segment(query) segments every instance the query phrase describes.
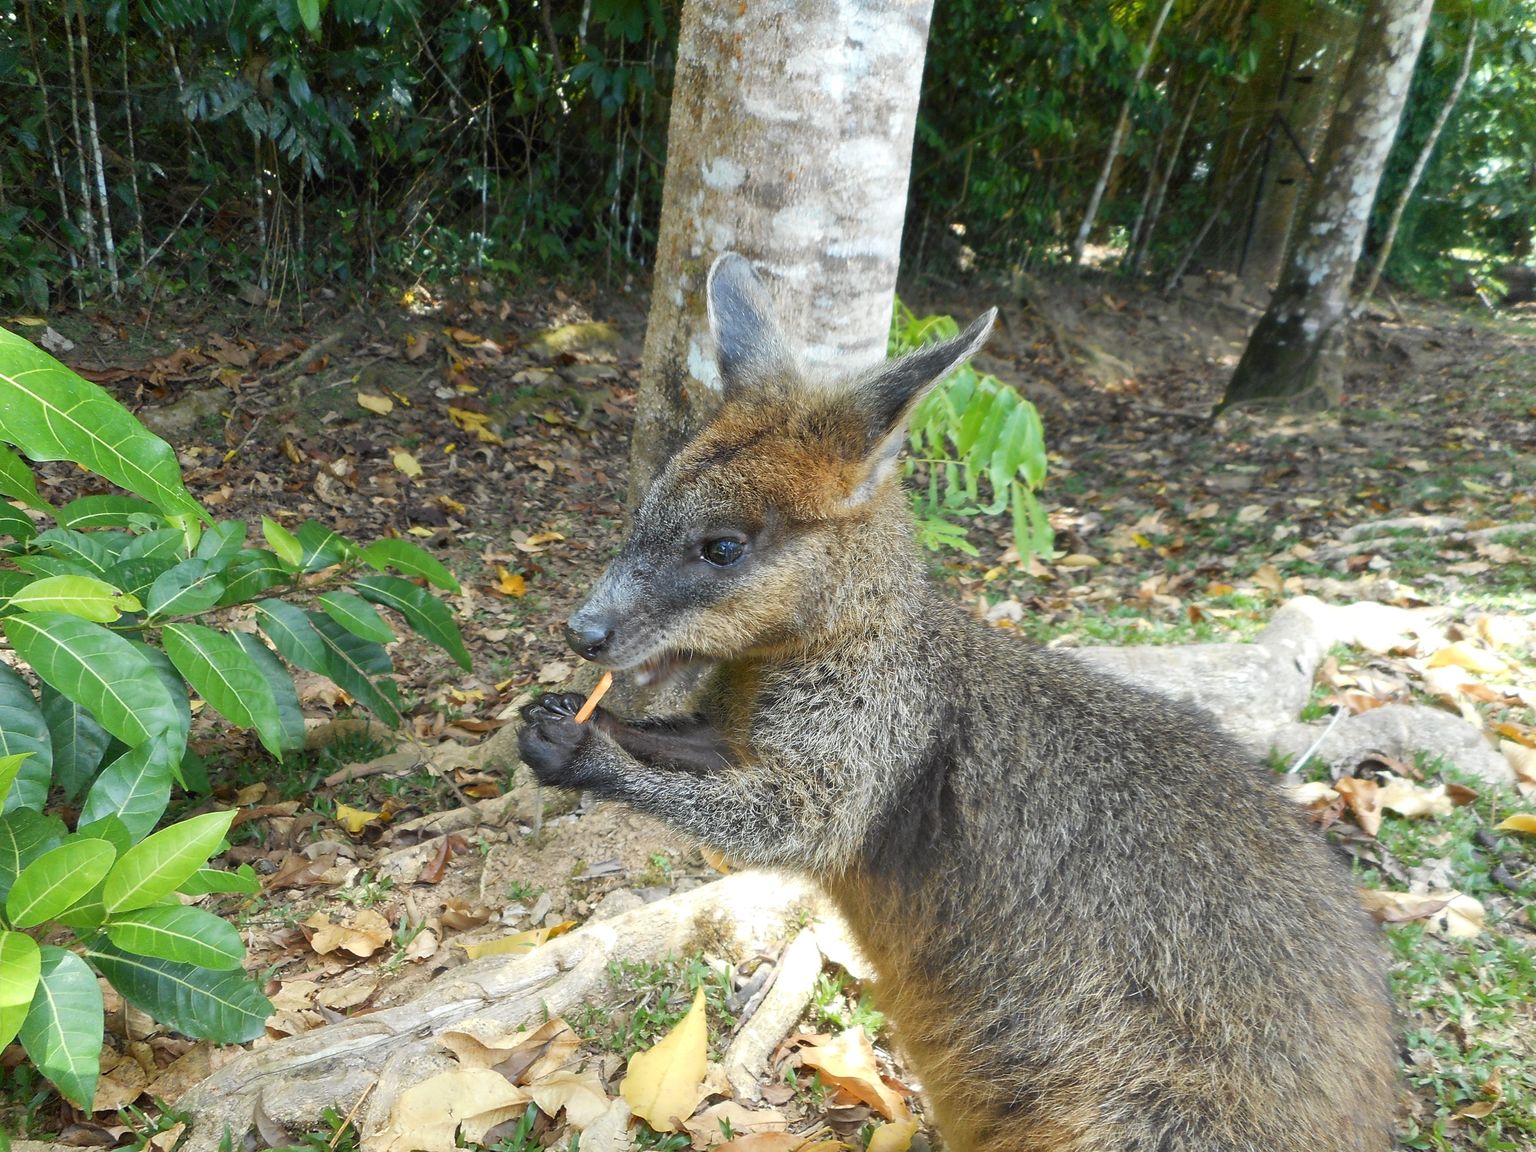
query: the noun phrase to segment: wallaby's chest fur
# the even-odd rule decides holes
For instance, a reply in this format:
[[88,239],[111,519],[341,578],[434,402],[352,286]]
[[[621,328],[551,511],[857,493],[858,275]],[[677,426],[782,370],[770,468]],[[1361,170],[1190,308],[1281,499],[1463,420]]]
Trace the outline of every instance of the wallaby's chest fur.
[[651,812],[739,860],[814,874],[838,903],[879,971],[878,996],[921,1079],[947,1146],[955,1152],[1382,1152],[1390,1146],[1395,1061],[1381,956],[1346,875],[1265,775],[1203,714],[1090,672],[1067,654],[1036,649],[971,620],[926,580],[892,470],[906,411],[925,387],[983,340],[986,325],[835,389],[801,384],[765,311],[765,293],[740,258],[721,258],[709,288],[727,399],[719,417],[667,465],[637,511],[623,549],[567,629],[581,654],[646,677],[684,658],[714,663],[697,715],[574,725],[572,698],[550,698],[527,709],[521,751],[542,781],[587,788]]

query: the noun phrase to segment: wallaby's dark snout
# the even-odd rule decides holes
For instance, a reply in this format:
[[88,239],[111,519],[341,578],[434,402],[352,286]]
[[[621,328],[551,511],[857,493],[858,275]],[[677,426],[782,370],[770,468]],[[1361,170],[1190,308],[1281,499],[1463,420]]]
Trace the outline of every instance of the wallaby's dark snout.
[[568,644],[575,653],[587,660],[599,660],[613,638],[615,629],[611,619],[604,614],[590,610],[585,606],[569,618],[565,626],[565,637]]

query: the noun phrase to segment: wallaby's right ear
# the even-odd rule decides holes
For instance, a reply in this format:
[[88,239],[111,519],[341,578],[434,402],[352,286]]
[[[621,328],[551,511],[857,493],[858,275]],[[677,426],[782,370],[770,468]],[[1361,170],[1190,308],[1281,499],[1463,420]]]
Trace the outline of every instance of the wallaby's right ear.
[[746,258],[728,251],[717,258],[709,272],[706,293],[709,324],[715,341],[722,388],[726,394],[749,385],[768,382],[794,373],[794,360],[773,316],[771,297]]

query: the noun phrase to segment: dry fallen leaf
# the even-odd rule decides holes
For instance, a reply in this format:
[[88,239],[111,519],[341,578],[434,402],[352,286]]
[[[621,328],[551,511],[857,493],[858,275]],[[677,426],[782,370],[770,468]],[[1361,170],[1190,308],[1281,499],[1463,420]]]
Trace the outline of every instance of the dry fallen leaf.
[[1386,783],[1380,786],[1377,797],[1381,807],[1407,818],[1448,815],[1455,806],[1444,783],[1431,788],[1388,774]]
[[908,1152],[913,1138],[919,1127],[915,1120],[889,1122],[876,1130],[867,1145],[867,1152]]
[[1513,770],[1518,782],[1524,786],[1536,786],[1536,750],[1521,743],[1508,739],[1500,739],[1500,751]]
[[361,909],[354,915],[350,924],[343,925],[333,924],[324,913],[317,912],[304,922],[304,926],[314,930],[310,936],[310,946],[317,953],[325,955],[341,949],[359,958],[366,958],[391,941],[392,933],[390,925],[383,915],[373,909]]
[[1508,670],[1505,662],[1495,654],[1479,646],[1466,641],[1457,641],[1443,647],[1431,655],[1424,665],[1429,668],[1456,666],[1479,675],[1498,675]]
[[414,479],[422,476],[422,467],[412,454],[404,450],[398,450],[392,454],[392,462],[395,468],[410,478]]
[[570,1125],[581,1131],[597,1121],[606,1112],[610,1100],[596,1071],[588,1070],[583,1072],[557,1071],[529,1085],[527,1091],[540,1110],[553,1119],[563,1109]]
[[799,1056],[804,1065],[819,1070],[823,1079],[840,1086],[890,1120],[910,1120],[910,1112],[902,1096],[884,1082],[877,1068],[872,1043],[862,1027],[854,1027],[843,1032],[825,1044],[804,1048]]
[[526,954],[554,937],[562,934],[575,925],[575,921],[565,921],[554,926],[523,931],[488,941],[472,943],[459,942],[469,959],[477,959],[485,956],[514,955]]
[[1374,781],[1343,777],[1334,783],[1334,789],[1344,797],[1362,831],[1375,838],[1382,820],[1382,810],[1379,787]]
[[787,1116],[775,1109],[749,1109],[735,1100],[725,1100],[701,1111],[698,1115],[686,1121],[685,1126],[693,1141],[692,1148],[700,1150],[716,1148],[725,1142],[724,1131],[746,1136],[762,1133],[784,1133],[788,1126]]
[[337,803],[335,819],[349,834],[356,835],[360,834],[366,826],[379,820],[382,814],[378,812],[371,812],[349,806],[341,803]]
[[1474,898],[1453,890],[1444,892],[1410,893],[1361,889],[1360,893],[1363,903],[1378,921],[1393,922],[1421,919],[1425,920],[1427,929],[1431,934],[1445,939],[1470,938],[1479,935],[1484,929],[1485,912],[1482,904]]
[[700,986],[688,1012],[671,1031],[649,1050],[635,1053],[629,1060],[626,1074],[620,1084],[620,1093],[634,1114],[641,1117],[656,1131],[678,1131],[700,1102],[707,1065],[707,1033],[704,992]]
[[359,405],[370,411],[380,415],[388,415],[394,407],[394,402],[387,397],[375,394],[359,391],[357,395],[357,401]]
[[1512,831],[1536,835],[1536,814],[1530,813],[1517,813],[1506,818],[1497,825],[1495,831]]
[[525,577],[520,573],[511,573],[502,565],[496,565],[497,581],[493,588],[499,594],[513,598],[520,598],[526,594],[526,586]]
[[465,1141],[471,1142],[499,1122],[522,1112],[529,1098],[526,1093],[489,1069],[461,1068],[445,1071],[403,1091],[396,1100],[386,1126],[361,1141],[364,1152],[456,1152],[456,1135],[462,1124]]

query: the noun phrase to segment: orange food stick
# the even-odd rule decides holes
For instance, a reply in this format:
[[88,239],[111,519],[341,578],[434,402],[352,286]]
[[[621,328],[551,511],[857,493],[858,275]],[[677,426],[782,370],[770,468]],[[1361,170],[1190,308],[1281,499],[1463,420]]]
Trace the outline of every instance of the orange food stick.
[[612,685],[613,676],[611,671],[604,671],[601,677],[592,691],[574,717],[574,723],[579,724],[586,722],[594,712],[600,702]]

